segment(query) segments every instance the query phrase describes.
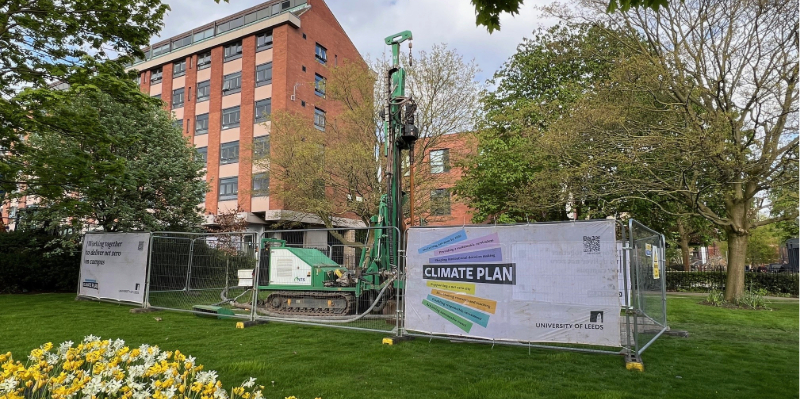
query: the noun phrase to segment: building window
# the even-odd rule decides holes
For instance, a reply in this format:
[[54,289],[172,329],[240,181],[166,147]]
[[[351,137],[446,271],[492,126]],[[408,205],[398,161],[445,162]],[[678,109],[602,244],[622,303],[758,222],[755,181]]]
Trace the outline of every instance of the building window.
[[321,97],[325,97],[326,79],[323,77],[317,74],[315,74],[315,93],[316,95]]
[[236,106],[228,109],[224,109],[222,115],[222,129],[228,129],[238,127],[240,122],[240,107]]
[[257,52],[265,50],[272,48],[273,44],[273,38],[272,31],[269,31],[258,34],[256,37],[257,42],[256,50]]
[[440,150],[434,150],[430,151],[430,161],[431,173],[434,174],[445,173],[450,171],[449,149],[442,149]]
[[174,109],[183,107],[184,103],[184,88],[181,88],[173,90],[172,97],[172,108]]
[[199,160],[203,162],[203,164],[207,164],[207,147],[201,147],[196,149],[198,161]]
[[223,96],[231,94],[238,93],[241,91],[241,71],[224,76],[223,89]]
[[224,46],[224,61],[226,62],[237,59],[241,58],[242,52],[242,45],[241,40],[237,42],[233,43]]
[[206,29],[206,30],[194,33],[193,38],[193,42],[195,43],[205,39],[210,38],[214,36],[214,27]]
[[317,129],[324,131],[325,129],[325,111],[322,110],[318,108],[315,108],[314,115],[314,124]]
[[327,52],[326,48],[322,46],[318,43],[316,43],[315,53],[315,57],[318,62],[322,64],[326,64],[327,60]]
[[259,173],[254,175],[252,179],[253,181],[252,196],[256,197],[269,196],[269,177],[268,173]]
[[224,178],[220,179],[219,188],[219,201],[228,200],[236,200],[238,193],[238,177],[233,177],[229,178]]
[[217,34],[218,34],[241,27],[244,23],[244,16],[231,20],[217,25]]
[[255,121],[256,123],[260,122],[264,122],[268,120],[271,113],[271,99],[267,99],[258,101],[255,104]]
[[183,60],[182,61],[173,63],[173,78],[179,77],[185,75],[186,67],[186,62],[187,61]]
[[202,82],[198,83],[197,88],[197,92],[196,101],[201,102],[209,100],[210,96],[210,79]]
[[271,84],[272,78],[272,64],[271,62],[262,64],[256,67],[256,87],[264,85]]
[[160,100],[161,98],[161,94],[157,94],[150,97],[155,98]]
[[152,71],[150,80],[151,84],[156,84],[161,82],[162,80],[162,72],[163,72],[161,67],[158,68],[153,70]]
[[208,134],[209,113],[197,115],[195,125],[195,135],[203,135]]
[[173,126],[181,129],[182,132],[183,130],[183,120],[181,119],[177,119],[173,121]]
[[431,216],[442,216],[451,214],[450,198],[450,194],[449,189],[437,189],[431,191]]
[[174,40],[172,43],[172,49],[174,50],[180,48],[185,47],[191,44],[192,42],[192,37],[191,35],[180,39]]
[[200,70],[210,67],[211,63],[211,53],[210,51],[198,55],[197,62],[197,69]]
[[266,157],[270,155],[270,136],[268,135],[266,136],[261,136],[253,138],[253,157],[256,159],[260,159]]
[[169,52],[170,50],[170,43],[167,43],[160,46],[152,48],[152,57],[156,57]]
[[220,152],[220,164],[230,164],[235,163],[239,161],[239,143],[237,140],[236,142],[224,143],[221,145]]

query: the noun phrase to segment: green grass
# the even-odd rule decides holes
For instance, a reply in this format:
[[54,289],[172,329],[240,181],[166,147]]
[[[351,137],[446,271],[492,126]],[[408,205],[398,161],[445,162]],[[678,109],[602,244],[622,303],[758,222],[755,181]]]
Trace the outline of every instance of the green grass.
[[701,298],[670,297],[668,307],[671,329],[689,330],[690,338],[662,337],[643,354],[645,373],[626,371],[622,357],[541,350],[533,350],[529,356],[526,348],[457,343],[441,340],[419,339],[393,346],[381,345],[381,334],[273,323],[246,329],[234,329],[234,321],[202,318],[189,314],[168,312],[129,314],[130,307],[105,303],[73,301],[74,295],[44,294],[40,295],[0,295],[0,354],[11,350],[19,359],[44,342],[78,341],[90,333],[105,338],[123,338],[130,346],[146,343],[194,355],[208,369],[217,370],[226,387],[237,385],[251,375],[267,386],[264,392],[267,398],[283,398],[290,395],[306,398],[539,398],[785,398],[798,397],[798,303],[790,300],[771,303],[772,311],[735,310],[698,305]]

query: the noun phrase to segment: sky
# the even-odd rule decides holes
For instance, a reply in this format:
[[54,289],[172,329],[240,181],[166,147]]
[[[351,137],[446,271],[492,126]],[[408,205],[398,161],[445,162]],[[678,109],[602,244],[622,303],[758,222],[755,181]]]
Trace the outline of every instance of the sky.
[[[476,27],[474,9],[469,0],[325,0],[363,57],[380,58],[388,48],[383,42],[384,37],[406,30],[411,30],[414,36],[413,51],[427,50],[436,43],[444,43],[458,51],[466,61],[474,59],[482,71],[477,77],[481,81],[489,79],[515,51],[518,44],[526,37],[530,37],[535,28],[551,26],[554,21],[541,18],[535,6],[548,4],[549,0],[526,0],[518,14],[514,16],[507,14],[501,15],[501,30],[489,34],[485,27]],[[165,25],[159,38],[153,38],[152,43],[189,30],[264,2],[263,0],[232,0],[218,4],[211,0],[164,0],[172,9],[165,18]],[[403,53],[409,50],[403,45]]]

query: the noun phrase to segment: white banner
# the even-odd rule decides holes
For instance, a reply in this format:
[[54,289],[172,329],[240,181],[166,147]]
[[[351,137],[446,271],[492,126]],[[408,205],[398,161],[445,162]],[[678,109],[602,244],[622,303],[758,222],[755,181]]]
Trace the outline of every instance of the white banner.
[[79,295],[89,297],[137,303],[142,304],[144,300],[144,296],[150,233],[106,233],[104,234],[86,234],[83,244],[81,261]]
[[566,223],[505,226],[479,226],[444,228],[412,228],[409,232],[407,255],[406,329],[420,332],[514,341],[588,344],[607,346],[621,346],[619,286],[614,220],[601,220]]

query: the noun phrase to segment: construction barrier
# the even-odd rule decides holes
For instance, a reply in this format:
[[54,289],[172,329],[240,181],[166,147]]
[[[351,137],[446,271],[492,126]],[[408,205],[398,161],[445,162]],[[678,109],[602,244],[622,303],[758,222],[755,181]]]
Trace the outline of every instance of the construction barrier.
[[[89,234],[85,240],[80,295],[136,303],[146,308],[180,311],[216,317],[246,320],[246,326],[271,321],[380,332],[393,339],[414,336],[564,350],[625,355],[631,364],[639,364],[639,356],[668,328],[666,316],[664,237],[633,219],[623,224],[610,219],[556,223],[446,227],[412,227],[404,238],[396,228],[348,228],[205,234],[159,232],[122,235]],[[380,277],[364,274],[362,267],[379,254],[370,253],[372,239],[394,239],[402,250],[388,258]],[[101,261],[114,273],[103,275],[92,269]],[[369,280],[376,282],[364,290],[359,282]],[[261,247],[262,241],[272,248],[268,251]]]

